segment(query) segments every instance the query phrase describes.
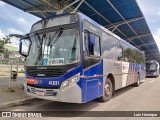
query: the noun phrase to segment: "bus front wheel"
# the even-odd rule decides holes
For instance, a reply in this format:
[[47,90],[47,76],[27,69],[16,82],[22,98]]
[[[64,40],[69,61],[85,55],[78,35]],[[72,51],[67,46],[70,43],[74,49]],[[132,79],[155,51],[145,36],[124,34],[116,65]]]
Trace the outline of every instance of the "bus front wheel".
[[103,97],[102,95],[99,99],[101,102],[105,102],[110,100],[112,96],[113,90],[112,83],[110,79],[108,77],[105,82],[104,89]]

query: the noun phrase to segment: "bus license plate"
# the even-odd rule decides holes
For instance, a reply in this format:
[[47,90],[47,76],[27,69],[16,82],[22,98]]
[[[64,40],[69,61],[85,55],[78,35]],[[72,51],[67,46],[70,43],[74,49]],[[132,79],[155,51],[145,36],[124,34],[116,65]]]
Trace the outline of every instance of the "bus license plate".
[[40,96],[44,96],[44,91],[40,90],[36,90],[35,93],[36,95]]

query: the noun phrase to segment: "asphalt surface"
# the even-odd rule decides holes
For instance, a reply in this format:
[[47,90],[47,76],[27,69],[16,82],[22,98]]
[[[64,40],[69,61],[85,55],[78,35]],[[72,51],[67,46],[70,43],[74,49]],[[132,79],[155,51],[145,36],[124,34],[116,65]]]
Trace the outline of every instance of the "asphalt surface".
[[[107,102],[103,103],[98,101],[99,100],[94,100],[90,102],[83,104],[82,104],[62,103],[44,100],[40,101],[34,103],[21,106],[14,107],[10,108],[3,109],[2,111],[71,111],[72,114],[72,111],[85,111],[82,113],[78,114],[74,117],[70,117],[66,119],[82,119],[81,115],[82,116],[83,116],[89,111],[160,111],[160,77],[158,78],[144,78],[146,79],[141,81],[141,85],[138,87],[129,86],[125,88],[121,89],[117,91],[116,92],[115,96],[113,96],[111,100]],[[136,117],[130,118],[126,118],[120,117],[119,120],[137,119]],[[145,119],[156,120],[160,120],[160,116],[159,118],[147,118]],[[45,116],[51,117],[50,116],[55,113],[54,112],[50,112],[50,113]],[[60,115],[63,117],[59,117],[55,119],[64,119],[63,114]],[[92,119],[91,117],[87,118],[85,116],[85,119]],[[117,119],[113,117],[108,119]],[[102,118],[98,117],[97,120]],[[142,116],[140,119],[144,119]],[[103,117],[103,119],[107,119],[105,118]]]

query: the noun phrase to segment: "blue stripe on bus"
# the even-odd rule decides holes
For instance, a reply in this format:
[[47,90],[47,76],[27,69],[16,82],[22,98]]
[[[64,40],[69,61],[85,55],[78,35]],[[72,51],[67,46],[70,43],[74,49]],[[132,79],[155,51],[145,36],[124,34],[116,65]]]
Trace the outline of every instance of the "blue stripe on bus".
[[[103,60],[101,60],[100,63],[89,68],[84,71],[84,76],[85,74],[86,78],[81,78],[81,79],[78,83],[79,87],[80,86],[82,90],[82,102],[87,102],[96,98],[98,98],[98,97],[103,95],[103,77],[101,76],[102,77],[98,77],[99,74],[100,75],[103,75]],[[90,78],[89,76],[95,76],[93,75],[97,75],[98,76]],[[87,77],[88,75],[88,78]]]
[[[39,84],[35,84],[32,86],[37,87],[54,87],[52,88],[56,87],[60,87],[61,83],[65,80],[66,80],[71,77],[79,73],[80,73],[81,76],[82,74],[82,65],[80,65],[76,68],[74,68],[74,69],[59,77],[55,77],[45,78],[37,77],[33,77],[26,75],[26,78],[32,78],[36,79],[40,81]],[[59,85],[51,85],[50,86],[49,81],[59,81]]]

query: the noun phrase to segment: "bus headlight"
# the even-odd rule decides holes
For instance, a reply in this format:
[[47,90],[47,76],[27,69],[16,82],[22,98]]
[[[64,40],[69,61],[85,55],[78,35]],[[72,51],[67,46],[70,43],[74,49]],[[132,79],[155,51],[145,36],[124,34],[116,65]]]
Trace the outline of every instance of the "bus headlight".
[[69,79],[69,82],[70,84],[75,83],[80,79],[80,74],[79,73]]
[[61,88],[64,88],[73,84],[79,81],[80,77],[80,73],[79,73],[74,76],[68,79],[63,82],[62,81]]
[[61,86],[63,88],[67,86],[69,86],[69,81],[67,80],[63,82]]

